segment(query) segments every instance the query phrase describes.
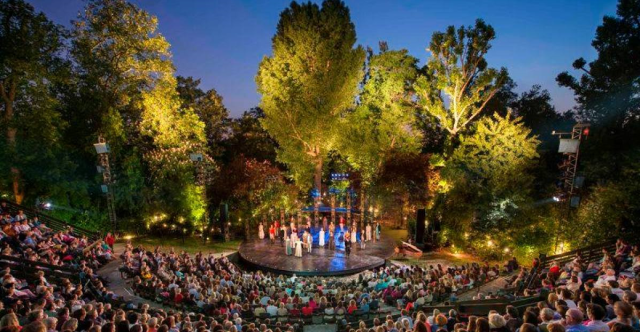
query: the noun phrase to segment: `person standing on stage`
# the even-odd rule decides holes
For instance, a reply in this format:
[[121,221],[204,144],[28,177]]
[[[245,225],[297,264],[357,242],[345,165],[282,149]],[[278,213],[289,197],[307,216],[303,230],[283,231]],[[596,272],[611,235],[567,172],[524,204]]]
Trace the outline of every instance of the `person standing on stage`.
[[357,242],[357,228],[354,222],[354,224],[351,230],[351,244],[355,245]]
[[351,248],[351,233],[347,230],[344,234],[344,239],[345,251],[346,257],[348,257],[350,256]]
[[276,225],[272,224],[269,229],[269,235],[271,244],[273,244],[275,240],[275,226]]
[[366,228],[366,241],[371,241],[372,239],[372,227],[370,223],[367,223]]
[[328,242],[330,251],[331,250],[335,250],[335,226],[332,222],[329,228],[329,237]]
[[294,243],[295,243],[295,256],[298,257],[302,258],[302,242],[295,234],[295,239],[296,239]]
[[324,248],[325,244],[325,234],[324,227],[320,229],[319,234],[319,246],[320,248]]
[[365,233],[361,231],[359,242],[360,242],[360,248],[361,250],[366,248],[366,242],[364,234]]
[[260,222],[259,225],[259,239],[262,240],[265,238],[264,226],[263,222]]
[[380,241],[381,226],[379,222],[376,222],[376,229],[375,227],[376,239],[378,241]]
[[307,234],[307,247],[308,253],[311,253],[312,250],[313,238],[312,234],[309,231]]
[[287,256],[290,256],[292,253],[292,242],[290,238],[288,236],[285,241],[285,248],[286,246],[285,252]]
[[286,226],[283,224],[279,230],[279,235],[281,247],[284,243],[284,240],[286,236]]

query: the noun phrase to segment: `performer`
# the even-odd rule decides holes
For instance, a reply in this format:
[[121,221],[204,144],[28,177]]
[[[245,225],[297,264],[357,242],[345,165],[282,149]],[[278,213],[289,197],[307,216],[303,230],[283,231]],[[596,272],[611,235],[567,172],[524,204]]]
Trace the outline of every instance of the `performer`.
[[333,225],[333,222],[332,222],[329,228],[329,249],[331,250],[335,250],[335,225]]
[[351,235],[349,231],[347,230],[344,234],[344,239],[345,251],[346,257],[348,257],[350,256],[351,248]]
[[328,225],[327,218],[325,217],[323,217],[322,222],[322,228],[325,229],[326,229]]
[[284,223],[283,224],[279,230],[278,230],[280,241],[281,247],[284,243],[284,242],[286,235],[286,227]]
[[319,234],[319,246],[320,248],[324,248],[325,244],[325,234],[324,227],[320,229]]
[[271,244],[273,244],[275,240],[275,235],[276,229],[275,231],[275,226],[276,225],[272,224],[269,229],[269,233],[270,239]]
[[361,250],[366,248],[366,241],[364,232],[361,230],[360,238],[359,240],[360,244],[360,248]]
[[259,237],[262,241],[265,237],[264,226],[263,222],[260,222],[259,227]]
[[344,232],[345,230],[344,228],[345,222],[343,217],[340,217],[339,226],[340,232]]
[[307,247],[308,239],[307,241],[308,233],[306,230],[304,230],[302,236],[302,245],[305,250]]
[[302,241],[299,241],[301,240],[296,237],[295,246],[295,256],[301,258],[302,256]]
[[292,254],[292,242],[290,238],[288,236],[285,241],[286,245],[286,251],[285,251],[287,256],[293,255]]
[[380,241],[381,226],[379,222],[376,222],[376,240],[379,241]]
[[357,229],[354,224],[351,231],[351,243],[353,244],[357,243]]
[[366,241],[371,241],[372,239],[372,227],[370,223],[367,223],[366,228]]
[[308,233],[307,234],[307,247],[308,253],[311,253],[312,250],[313,238],[310,232]]

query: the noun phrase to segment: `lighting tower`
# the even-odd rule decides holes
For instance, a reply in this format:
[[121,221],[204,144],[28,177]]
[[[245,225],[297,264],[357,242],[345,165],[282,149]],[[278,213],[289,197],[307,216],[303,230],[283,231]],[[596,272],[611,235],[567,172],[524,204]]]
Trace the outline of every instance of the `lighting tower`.
[[[567,199],[566,212],[566,219],[568,219],[571,207],[578,207],[580,200],[580,196],[575,195],[578,190],[582,187],[583,178],[577,176],[580,146],[583,140],[588,137],[589,133],[590,124],[586,123],[579,123],[573,126],[571,132],[559,132],[553,131],[552,134],[558,136],[560,141],[558,152],[563,154],[564,159],[558,166],[561,172],[560,180],[562,181],[562,187],[560,187],[558,195],[553,198],[558,201],[563,198]],[[559,222],[556,234],[555,246],[554,251],[557,251],[559,236],[562,230],[562,224]]]
[[110,168],[109,157],[110,149],[103,135],[101,133],[98,137],[98,143],[94,144],[94,147],[99,158],[100,165],[97,170],[103,174],[103,179],[102,192],[106,195],[107,201],[107,208],[110,221],[112,225],[112,230],[115,235],[117,228],[117,219],[115,209],[115,202],[112,185],[113,183],[113,179]]

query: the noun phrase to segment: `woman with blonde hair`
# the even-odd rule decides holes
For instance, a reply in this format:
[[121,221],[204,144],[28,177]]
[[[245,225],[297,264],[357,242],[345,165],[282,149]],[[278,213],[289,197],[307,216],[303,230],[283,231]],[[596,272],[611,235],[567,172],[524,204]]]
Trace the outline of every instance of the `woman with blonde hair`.
[[0,329],[7,327],[11,327],[15,326],[16,327],[20,327],[19,321],[17,316],[15,313],[11,312],[3,316],[0,320]]
[[69,318],[62,326],[61,330],[63,331],[61,332],[72,331],[70,332],[76,331],[76,330],[78,326],[78,320],[75,318]]
[[497,313],[493,313],[495,314],[490,314],[488,317],[489,324],[492,332],[506,332],[510,331],[506,328],[506,321],[503,316]]

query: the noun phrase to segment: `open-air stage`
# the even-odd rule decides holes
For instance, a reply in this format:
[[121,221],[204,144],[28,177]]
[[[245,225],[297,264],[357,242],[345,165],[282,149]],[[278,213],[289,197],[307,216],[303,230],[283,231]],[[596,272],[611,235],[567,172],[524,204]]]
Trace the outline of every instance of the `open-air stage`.
[[360,249],[359,243],[352,245],[351,255],[347,258],[344,251],[344,247],[340,246],[334,250],[319,248],[316,240],[311,253],[303,249],[303,257],[287,256],[285,252],[285,246],[278,241],[272,245],[268,239],[262,240],[251,240],[243,242],[240,246],[238,251],[240,259],[250,267],[264,271],[285,274],[328,276],[329,275],[348,275],[385,265],[386,259],[393,255],[395,246],[394,241],[383,234],[379,242],[367,242],[366,249]]

